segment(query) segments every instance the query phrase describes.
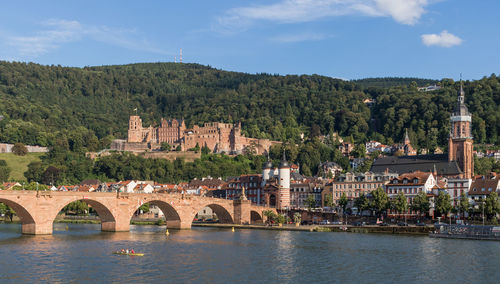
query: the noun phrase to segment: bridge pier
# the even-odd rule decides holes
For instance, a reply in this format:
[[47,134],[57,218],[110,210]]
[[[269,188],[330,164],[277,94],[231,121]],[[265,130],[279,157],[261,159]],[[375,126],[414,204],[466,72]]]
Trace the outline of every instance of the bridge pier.
[[22,234],[37,235],[49,235],[53,233],[53,228],[52,224],[48,225],[48,224],[28,223],[23,223],[22,226]]
[[234,200],[234,216],[233,220],[235,224],[250,224],[251,220],[251,216],[250,211],[251,201],[249,200]]
[[120,232],[129,231],[130,229],[130,221],[126,222],[105,221],[104,221],[101,221],[101,231],[112,232]]

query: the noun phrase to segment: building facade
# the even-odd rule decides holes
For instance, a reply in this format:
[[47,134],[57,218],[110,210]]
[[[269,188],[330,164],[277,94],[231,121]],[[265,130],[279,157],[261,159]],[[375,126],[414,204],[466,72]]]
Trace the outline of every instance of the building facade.
[[348,172],[337,177],[335,181],[327,185],[327,190],[323,191],[323,199],[325,194],[331,194],[333,201],[337,204],[342,194],[345,194],[348,199],[352,200],[364,194],[367,194],[379,188],[384,188],[384,185],[388,183],[392,179],[398,177],[398,174],[386,171],[382,173],[375,173],[371,172],[361,173],[356,173]]

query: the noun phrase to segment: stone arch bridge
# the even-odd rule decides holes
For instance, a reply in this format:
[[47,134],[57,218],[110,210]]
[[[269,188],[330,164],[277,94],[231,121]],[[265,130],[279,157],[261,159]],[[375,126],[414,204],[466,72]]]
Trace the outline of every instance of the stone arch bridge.
[[164,214],[168,228],[185,229],[191,228],[192,221],[199,210],[205,207],[210,207],[218,217],[221,223],[248,224],[262,222],[264,210],[272,210],[276,212],[274,208],[253,205],[249,200],[232,200],[177,194],[142,194],[138,193],[74,192],[40,191],[24,191],[2,190],[0,194],[0,201],[14,209],[21,221],[23,234],[52,234],[53,228],[53,222],[61,210],[67,205],[72,202],[81,200],[92,206],[97,212],[101,220],[101,231],[129,231],[131,218],[141,205],[147,203],[158,206]]

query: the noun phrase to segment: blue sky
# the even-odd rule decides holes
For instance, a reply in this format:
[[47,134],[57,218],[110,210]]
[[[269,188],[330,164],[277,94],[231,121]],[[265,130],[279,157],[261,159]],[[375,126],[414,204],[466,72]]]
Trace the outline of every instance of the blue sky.
[[183,61],[203,64],[226,70],[254,73],[291,74],[317,74],[347,79],[390,76],[458,79],[461,72],[465,79],[479,79],[492,73],[499,73],[500,63],[500,1],[496,0],[275,0],[234,1],[219,0],[149,1],[3,1],[0,11],[0,60],[27,61],[50,65],[77,66],[89,66],[146,62],[163,62],[179,60],[179,49],[183,50]]

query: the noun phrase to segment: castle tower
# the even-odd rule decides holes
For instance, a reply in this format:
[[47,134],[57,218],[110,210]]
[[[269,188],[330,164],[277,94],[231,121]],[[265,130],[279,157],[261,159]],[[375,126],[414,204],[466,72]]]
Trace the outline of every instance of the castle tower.
[[471,134],[471,116],[465,104],[465,94],[461,83],[460,89],[456,106],[451,116],[451,128],[449,140],[448,155],[448,161],[456,161],[463,173],[463,178],[472,178],[474,174],[473,149],[473,138]]
[[279,192],[277,200],[277,208],[280,209],[290,207],[290,168],[289,164],[286,160],[285,152],[283,152],[283,157],[281,162],[279,166],[278,174],[279,180]]
[[272,163],[269,158],[269,156],[268,155],[268,160],[264,166],[263,168],[262,175],[262,186],[263,188],[269,179],[270,179],[271,175],[271,171],[273,167]]
[[128,137],[127,141],[132,143],[137,142],[142,142],[143,139],[142,134],[143,130],[142,126],[142,122],[141,118],[137,115],[132,115],[129,120]]

